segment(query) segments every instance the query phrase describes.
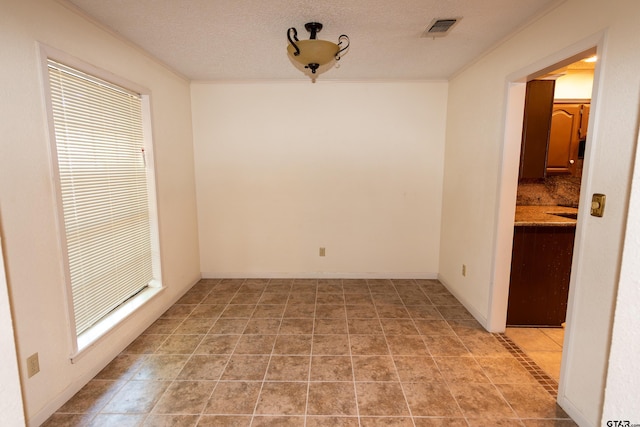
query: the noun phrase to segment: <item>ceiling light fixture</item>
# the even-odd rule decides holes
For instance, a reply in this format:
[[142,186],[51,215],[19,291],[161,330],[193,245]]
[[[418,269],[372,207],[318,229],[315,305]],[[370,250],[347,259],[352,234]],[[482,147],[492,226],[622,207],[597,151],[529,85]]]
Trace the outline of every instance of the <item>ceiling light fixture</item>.
[[334,60],[338,62],[349,46],[349,37],[343,34],[339,36],[337,44],[327,41],[317,39],[317,33],[321,31],[323,27],[322,23],[315,22],[305,23],[305,27],[310,33],[310,39],[300,41],[297,37],[297,30],[293,27],[288,29],[287,34],[289,43],[287,50],[291,58],[297,62],[303,65],[305,69],[309,69],[315,76],[319,67],[327,64]]

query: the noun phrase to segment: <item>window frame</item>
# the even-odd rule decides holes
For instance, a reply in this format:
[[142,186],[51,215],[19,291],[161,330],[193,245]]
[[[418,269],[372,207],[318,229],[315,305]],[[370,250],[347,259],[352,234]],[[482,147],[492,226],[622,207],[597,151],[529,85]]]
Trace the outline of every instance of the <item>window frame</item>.
[[[148,89],[110,72],[87,63],[71,55],[46,45],[40,44],[39,49],[41,68],[41,79],[46,111],[46,128],[48,132],[49,151],[58,239],[59,243],[61,268],[64,276],[64,289],[70,344],[70,358],[73,363],[100,340],[108,335],[126,319],[154,297],[164,290],[160,246],[159,220],[157,202],[156,169],[153,144],[150,93]],[[69,264],[58,161],[56,137],[54,123],[48,65],[49,59],[140,95],[141,99],[144,153],[146,165],[147,189],[151,237],[152,263],[153,279],[146,288],[127,300],[80,335],[77,334],[70,276]]]

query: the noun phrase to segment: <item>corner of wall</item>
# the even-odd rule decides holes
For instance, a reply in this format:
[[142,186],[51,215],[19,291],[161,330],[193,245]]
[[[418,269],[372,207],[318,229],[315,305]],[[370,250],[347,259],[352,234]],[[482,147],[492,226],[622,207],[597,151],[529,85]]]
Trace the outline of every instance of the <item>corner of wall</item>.
[[484,316],[481,311],[471,304],[466,297],[451,286],[447,280],[442,274],[438,274],[438,279],[449,291],[470,313],[487,331],[492,332],[496,332],[490,330],[489,325],[490,327],[487,317]]

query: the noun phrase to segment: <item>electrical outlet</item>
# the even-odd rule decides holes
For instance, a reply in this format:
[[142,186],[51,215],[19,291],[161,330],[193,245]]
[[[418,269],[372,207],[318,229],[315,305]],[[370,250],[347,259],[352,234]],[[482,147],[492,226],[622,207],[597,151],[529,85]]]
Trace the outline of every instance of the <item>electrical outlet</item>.
[[33,354],[27,358],[27,370],[28,378],[32,377],[40,371],[38,353]]
[[324,247],[320,247],[319,250],[319,256],[324,257],[325,255],[325,249]]
[[466,276],[466,265],[464,264],[462,264],[462,274],[465,278]]

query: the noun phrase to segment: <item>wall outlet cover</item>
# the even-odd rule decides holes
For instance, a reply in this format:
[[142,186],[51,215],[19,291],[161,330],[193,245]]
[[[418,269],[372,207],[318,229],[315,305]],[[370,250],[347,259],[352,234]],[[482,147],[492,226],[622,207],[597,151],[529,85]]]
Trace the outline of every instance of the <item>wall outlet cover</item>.
[[27,372],[29,379],[40,371],[38,353],[33,354],[27,358]]

